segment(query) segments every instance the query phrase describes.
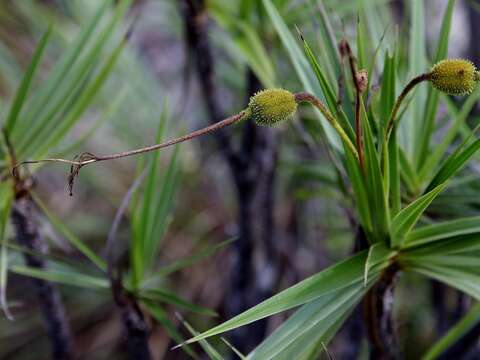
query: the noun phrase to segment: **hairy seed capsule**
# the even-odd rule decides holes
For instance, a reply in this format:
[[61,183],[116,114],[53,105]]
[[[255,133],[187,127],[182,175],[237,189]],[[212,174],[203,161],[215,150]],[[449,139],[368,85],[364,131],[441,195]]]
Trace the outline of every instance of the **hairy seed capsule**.
[[295,113],[297,108],[297,104],[295,100],[295,96],[289,91],[282,89],[267,89],[256,93],[255,95],[251,97],[248,107],[251,119],[253,119],[257,125],[266,126],[273,126],[280,122],[291,119]]
[[430,73],[430,79],[434,87],[439,90],[451,95],[467,95],[471,93],[475,87],[478,76],[476,69],[473,63],[467,60],[461,59],[451,59],[447,60],[442,60],[433,66]]

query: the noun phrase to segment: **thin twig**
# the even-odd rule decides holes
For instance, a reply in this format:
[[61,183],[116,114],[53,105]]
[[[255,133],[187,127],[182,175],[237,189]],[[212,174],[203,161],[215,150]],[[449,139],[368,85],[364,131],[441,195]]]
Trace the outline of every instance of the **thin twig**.
[[14,177],[18,177],[17,170],[19,166],[27,164],[35,164],[47,162],[57,162],[69,164],[71,165],[69,180],[70,195],[72,195],[73,184],[81,168],[86,165],[97,162],[122,158],[145,153],[168,147],[213,132],[222,128],[233,124],[243,119],[247,114],[246,110],[216,123],[183,136],[158,144],[133,150],[111,154],[110,155],[98,156],[91,153],[84,153],[72,160],[57,158],[50,158],[38,160],[33,160],[25,161],[13,166],[12,173]]

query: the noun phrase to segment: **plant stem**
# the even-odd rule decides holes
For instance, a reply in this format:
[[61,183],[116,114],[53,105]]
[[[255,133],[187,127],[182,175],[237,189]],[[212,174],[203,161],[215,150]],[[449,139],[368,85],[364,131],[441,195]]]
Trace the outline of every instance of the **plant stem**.
[[149,330],[141,310],[136,301],[125,293],[124,289],[112,283],[112,290],[115,302],[121,314],[124,334],[129,360],[150,360],[152,357],[150,352],[148,340],[149,334]]
[[364,314],[366,321],[370,344],[370,360],[385,360],[400,359],[400,354],[397,334],[393,311],[394,300],[393,296],[395,284],[398,277],[398,267],[394,264],[385,270],[381,278],[369,291],[364,299]]
[[[32,279],[42,311],[42,313],[47,328],[52,349],[52,359],[61,360],[72,359],[72,340],[70,330],[59,291],[55,285],[47,281],[38,279]],[[46,244],[44,239],[39,233],[37,225],[34,220],[33,203],[29,195],[25,195],[16,200],[13,206],[11,217],[18,243],[23,246],[36,253],[45,253]],[[46,265],[43,259],[30,253],[24,254],[25,263],[30,267],[45,271]]]
[[349,43],[344,39],[340,45],[343,49],[342,49],[341,53],[346,53],[348,57],[350,70],[355,89],[355,123],[356,143],[356,147],[359,157],[359,162],[361,170],[364,171],[364,162],[363,139],[361,120],[360,108],[361,102],[361,97],[363,90],[361,85],[359,82],[358,75],[355,63],[355,59],[351,50]]
[[304,92],[295,94],[295,99],[297,103],[303,102],[307,102],[314,106],[321,112],[336,131],[345,144],[350,150],[357,160],[359,162],[359,155],[357,150],[348,136],[335,118],[322,102],[318,98],[311,94]]
[[[51,158],[36,160],[25,161],[14,166],[12,172],[14,177],[18,177],[17,170],[19,166],[27,164],[34,164],[46,162],[59,162],[72,165],[69,179],[70,195],[72,195],[72,191],[73,183],[81,168],[86,165],[97,162],[117,159],[145,153],[161,149],[211,133],[238,122],[243,119],[248,118],[250,110],[246,109],[237,114],[231,116],[213,124],[180,137],[175,138],[162,143],[140,148],[138,149],[101,156],[98,156],[91,153],[84,153],[79,156],[78,161],[59,158]],[[357,160],[359,162],[359,155],[353,143],[335,118],[322,102],[312,94],[304,92],[295,94],[295,101],[298,103],[303,102],[307,102],[319,109],[333,127]]]
[[421,83],[430,79],[430,73],[424,73],[412,79],[406,86],[398,97],[392,109],[387,125],[385,141],[385,145],[388,144],[389,138],[394,125],[395,125],[396,117],[401,105],[401,104],[410,91],[413,90],[415,86]]
[[12,171],[14,178],[18,177],[17,170],[19,166],[27,164],[34,164],[46,162],[59,162],[69,164],[72,166],[70,171],[69,182],[70,195],[72,195],[72,190],[74,181],[80,170],[83,166],[101,161],[112,160],[150,152],[164,148],[202,136],[216,131],[222,128],[233,124],[248,116],[248,111],[244,110],[239,113],[216,123],[183,136],[158,144],[133,150],[111,154],[110,155],[98,156],[91,153],[83,153],[77,158],[80,160],[71,160],[59,158],[51,158],[36,160],[25,161],[18,164],[13,167]]
[[162,143],[140,148],[138,149],[101,156],[97,156],[89,153],[84,153],[86,160],[81,160],[77,161],[58,158],[50,158],[39,160],[26,161],[19,163],[16,167],[25,164],[33,164],[45,162],[61,162],[76,166],[83,166],[97,162],[122,158],[145,153],[153,151],[187,141],[197,137],[202,136],[215,131],[239,121],[246,115],[246,110],[211,125],[188,134]]

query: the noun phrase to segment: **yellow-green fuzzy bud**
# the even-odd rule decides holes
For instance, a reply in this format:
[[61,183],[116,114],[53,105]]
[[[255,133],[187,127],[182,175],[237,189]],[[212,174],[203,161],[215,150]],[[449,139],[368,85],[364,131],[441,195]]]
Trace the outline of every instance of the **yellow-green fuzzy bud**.
[[478,80],[478,74],[473,63],[467,60],[461,59],[451,59],[447,60],[442,60],[433,66],[430,73],[430,80],[435,88],[450,95],[467,95],[471,93],[475,87],[476,83]]
[[254,120],[256,124],[263,126],[273,126],[280,122],[291,119],[295,113],[297,108],[297,105],[294,94],[284,89],[267,89],[256,93],[250,100],[247,111],[249,112],[250,118]]

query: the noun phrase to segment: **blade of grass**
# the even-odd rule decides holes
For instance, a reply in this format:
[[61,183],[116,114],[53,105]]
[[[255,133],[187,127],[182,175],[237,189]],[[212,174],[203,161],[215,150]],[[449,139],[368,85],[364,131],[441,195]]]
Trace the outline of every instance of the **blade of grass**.
[[383,184],[383,176],[381,172],[379,160],[375,146],[374,139],[369,120],[365,110],[362,98],[360,98],[360,103],[361,109],[360,113],[361,117],[361,123],[363,128],[365,148],[365,173],[367,188],[368,203],[370,207],[371,214],[375,214],[372,219],[374,235],[374,241],[381,241],[386,238],[390,224],[390,220],[388,210],[387,198]]
[[[67,74],[71,70],[75,63],[79,59],[82,49],[84,48],[98,24],[111,2],[111,0],[105,0],[89,23],[85,26],[72,46],[66,53],[58,65],[54,69],[52,73],[49,77],[43,89],[38,96],[34,98],[25,117],[26,126],[31,126],[32,122],[32,119],[38,118],[42,111],[47,106],[51,99],[56,98],[55,94],[64,80]],[[18,135],[22,135],[25,131],[20,131]]]
[[144,281],[141,286],[143,288],[149,287],[149,284],[154,284],[163,279],[167,276],[175,272],[190,266],[211,256],[228,245],[232,243],[236,239],[229,239],[218,244],[208,247],[204,250],[202,250],[189,257],[182,259],[176,261],[170,264],[164,266]]
[[441,159],[446,153],[449,147],[457,135],[461,126],[465,121],[473,107],[477,103],[480,98],[480,88],[477,88],[466,100],[458,113],[454,111],[453,106],[447,106],[451,103],[446,100],[447,108],[454,118],[453,122],[447,132],[443,135],[440,143],[436,145],[432,152],[431,151],[418,175],[420,180],[424,181],[431,177],[435,169],[439,164]]
[[125,37],[111,54],[102,68],[92,81],[81,94],[66,117],[45,139],[44,145],[39,147],[37,151],[38,156],[45,154],[52,145],[58,143],[85,111],[104,84],[115,65],[122,51],[126,44],[127,40]]
[[353,140],[355,136],[353,129],[351,125],[343,112],[338,110],[336,95],[333,89],[328,82],[326,77],[316,59],[316,57],[309,45],[300,33],[303,42],[305,54],[313,71],[315,74],[326,100],[328,107],[333,114],[336,114],[341,126],[346,132],[350,139]]
[[154,216],[156,220],[151,231],[145,239],[150,240],[145,243],[144,254],[144,260],[147,267],[151,270],[157,257],[160,243],[166,231],[169,224],[169,213],[172,207],[174,194],[179,183],[179,171],[178,162],[180,146],[176,146],[174,150],[169,164],[162,177],[162,186],[160,190]]
[[448,158],[427,187],[425,192],[429,191],[438,184],[446,181],[455,175],[455,173],[463,167],[467,162],[480,148],[480,139],[477,139],[471,144],[462,150],[464,144],[460,145],[458,149]]
[[361,282],[321,297],[303,306],[297,311],[292,316],[264,341],[247,357],[252,360],[265,360],[269,359],[284,360],[296,358],[306,349],[313,345],[318,344],[319,339],[326,344],[328,341],[329,329],[336,324],[337,320],[350,311],[361,298],[368,289],[363,287]]
[[443,353],[454,344],[461,338],[471,329],[475,326],[480,322],[480,304],[477,304],[472,307],[464,317],[458,322],[430,348],[426,354],[422,356],[422,360],[433,360],[439,358],[442,353]]
[[124,0],[120,4],[111,18],[103,30],[95,37],[95,41],[84,57],[67,72],[55,91],[52,95],[53,99],[38,110],[34,119],[27,119],[19,143],[17,152],[21,155],[39,156],[44,154],[36,154],[37,149],[42,145],[46,147],[53,147],[56,143],[45,143],[45,139],[50,134],[56,130],[65,117],[69,116],[69,113],[80,99],[82,92],[85,91],[93,70],[99,59],[102,54],[102,50],[113,33],[115,27],[123,16],[126,11],[129,1]]
[[245,356],[237,349],[226,339],[223,336],[221,339],[234,353],[238,356],[240,360],[248,360],[246,356]]
[[25,103],[35,75],[40,63],[40,61],[53,31],[53,25],[50,25],[49,27],[42,37],[34,53],[31,61],[25,73],[19,88],[17,90],[8,115],[5,125],[5,129],[8,134],[11,134],[22,108]]
[[[416,167],[419,171],[424,164],[428,156],[430,143],[434,128],[434,122],[437,112],[440,93],[432,87],[429,87],[426,105],[424,113],[424,121],[419,138],[420,144],[415,161]],[[454,7],[455,3],[455,0],[449,0],[443,18],[434,63],[446,58],[448,53],[448,46]]]
[[[138,213],[134,220],[135,224],[134,226],[132,259],[134,284],[138,286],[143,278],[145,271],[149,266],[145,260],[146,251],[147,247],[147,243],[152,242],[159,239],[151,239],[155,222],[155,207],[159,204],[157,200],[159,177],[158,169],[161,152],[158,151],[151,155],[149,165],[150,169],[147,175],[145,190],[141,203],[137,204],[138,207],[136,213]],[[158,144],[165,135],[167,122],[167,103],[164,102],[160,117],[155,140]],[[163,234],[156,234],[157,238]],[[151,254],[147,254],[149,260]]]
[[91,249],[81,240],[77,237],[64,225],[62,221],[55,216],[47,207],[45,203],[34,193],[32,193],[33,198],[35,202],[41,210],[45,215],[54,228],[76,249],[100,269],[105,272],[107,268],[106,262]]
[[12,265],[9,270],[17,274],[35,278],[67,285],[95,290],[104,289],[109,289],[110,285],[109,281],[105,278],[101,278],[74,272],[70,272],[50,270],[45,271],[22,265]]
[[[425,30],[425,13],[423,1],[410,0],[409,2],[412,13],[411,18],[412,24],[410,28],[409,73],[413,76],[424,73],[427,67],[426,58],[426,50],[427,48]],[[405,147],[410,159],[414,159],[420,145],[420,138],[421,130],[423,125],[422,116],[425,104],[426,93],[426,89],[424,85],[419,85],[415,90],[415,95],[410,105],[406,116],[400,124],[399,129],[407,137],[401,140],[407,140],[402,143]]]
[[124,87],[118,94],[107,108],[103,112],[96,122],[75,141],[71,144],[67,145],[64,149],[59,150],[59,151],[56,155],[52,156],[56,158],[64,157],[68,154],[70,154],[80,147],[83,144],[89,140],[95,133],[98,129],[114,116],[119,109],[126,97],[128,92]]
[[413,264],[409,263],[408,271],[412,271],[434,279],[444,283],[465,293],[471,296],[477,300],[480,300],[480,276],[471,273],[465,270],[460,270],[452,268],[448,268],[444,266],[424,265],[418,262]]
[[212,316],[219,316],[216,312],[212,310],[189,302],[181,298],[174,293],[170,291],[163,289],[158,288],[152,289],[142,290],[138,295],[139,297],[156,302],[160,302],[172,305],[198,314]]
[[406,236],[405,241],[402,246],[402,248],[409,248],[427,244],[460,235],[475,234],[480,233],[480,216],[473,216],[475,217],[462,218],[421,227],[413,230]]
[[[169,319],[168,315],[165,310],[156,304],[152,302],[147,301],[143,301],[147,308],[150,313],[155,319],[157,321],[161,324],[168,334],[177,344],[182,343],[184,340],[182,336],[177,329],[173,322]],[[198,355],[188,346],[186,346],[181,348],[194,359],[199,359]]]
[[[274,26],[288,54],[296,72],[305,90],[318,96],[321,100],[325,100],[323,93],[310,73],[308,62],[282,18],[277,9],[271,0],[262,0],[264,6],[268,15]],[[335,148],[341,151],[343,147],[341,142],[334,130],[328,122],[317,110],[316,115],[320,118],[323,130],[324,130],[329,141]]]
[[[204,339],[199,341],[200,345],[211,359],[214,360],[224,360],[224,359],[220,354],[209,342]],[[187,322],[179,315],[177,314],[178,315],[180,320],[190,333],[193,336],[198,336],[199,333]]]
[[[242,326],[272,315],[312,301],[327,294],[347,287],[357,282],[363,283],[363,269],[367,253],[365,251],[320,272],[281,292],[248,310],[221,324],[187,341],[184,344],[192,343]],[[385,262],[373,270],[375,272],[379,272],[389,263]],[[374,272],[371,277],[375,277]]]
[[350,181],[352,186],[356,207],[362,226],[366,234],[372,234],[373,230],[372,216],[371,211],[370,204],[368,199],[367,188],[365,181],[366,181],[359,166],[358,161],[347,151],[346,156],[345,163]]
[[0,305],[5,315],[9,320],[13,319],[8,307],[7,298],[7,287],[8,275],[7,277],[8,269],[8,239],[6,235],[7,226],[13,199],[13,194],[11,184],[8,182],[4,182],[0,184],[0,240],[1,244],[0,263]]
[[406,237],[414,226],[418,221],[423,213],[435,198],[444,188],[445,184],[442,183],[424,195],[420,197],[399,212],[392,221],[391,230],[391,247],[395,248],[401,246],[404,242]]

